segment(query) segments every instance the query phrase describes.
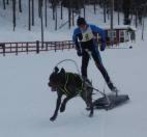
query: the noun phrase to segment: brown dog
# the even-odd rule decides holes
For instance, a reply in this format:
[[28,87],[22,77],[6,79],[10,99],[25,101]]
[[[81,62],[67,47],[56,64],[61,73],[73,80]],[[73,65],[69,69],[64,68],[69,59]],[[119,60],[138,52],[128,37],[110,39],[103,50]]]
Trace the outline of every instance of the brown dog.
[[[60,108],[60,112],[64,112],[65,111],[66,103],[72,98],[78,95],[82,96],[81,97],[85,102],[88,108],[89,106],[90,108],[90,112],[89,117],[92,117],[94,112],[92,102],[92,95],[93,89],[90,87],[92,86],[90,82],[89,81],[84,82],[80,76],[80,75],[74,73],[68,72],[64,72],[66,71],[62,68],[59,73],[59,69],[56,67],[55,66],[54,72],[50,75],[49,80],[48,86],[51,87],[52,91],[56,91],[58,96],[57,98],[56,107],[56,108],[53,115],[50,119],[52,121],[54,121],[57,117],[59,108]],[[66,96],[62,103],[61,102],[62,95],[66,95]],[[88,86],[89,85],[91,86]]]

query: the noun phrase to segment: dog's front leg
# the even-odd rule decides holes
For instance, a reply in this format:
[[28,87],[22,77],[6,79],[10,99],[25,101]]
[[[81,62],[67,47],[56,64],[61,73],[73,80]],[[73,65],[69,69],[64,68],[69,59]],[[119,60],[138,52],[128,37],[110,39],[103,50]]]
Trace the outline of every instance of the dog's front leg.
[[94,110],[92,101],[90,101],[90,112],[89,117],[92,117],[94,113]]
[[87,102],[90,106],[90,112],[89,117],[92,117],[94,113],[94,110],[92,100],[92,92],[88,94],[90,95],[87,97]]
[[62,95],[58,95],[57,102],[56,103],[56,107],[55,111],[53,115],[50,119],[52,121],[53,121],[57,118],[58,112],[61,102]]
[[73,97],[69,96],[65,98],[62,103],[60,108],[60,112],[64,112],[66,107],[66,103]]

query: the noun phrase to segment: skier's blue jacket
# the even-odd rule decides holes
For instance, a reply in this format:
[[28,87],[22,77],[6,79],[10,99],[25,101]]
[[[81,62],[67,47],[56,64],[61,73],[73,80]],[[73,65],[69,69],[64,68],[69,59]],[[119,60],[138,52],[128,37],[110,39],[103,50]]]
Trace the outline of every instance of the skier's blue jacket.
[[83,31],[78,27],[74,30],[73,35],[73,42],[75,43],[77,51],[78,50],[82,49],[87,49],[91,51],[97,46],[96,35],[99,34],[101,38],[101,46],[100,48],[102,52],[105,49],[106,45],[106,41],[105,30],[102,29],[96,26],[91,24],[87,24],[87,29]]

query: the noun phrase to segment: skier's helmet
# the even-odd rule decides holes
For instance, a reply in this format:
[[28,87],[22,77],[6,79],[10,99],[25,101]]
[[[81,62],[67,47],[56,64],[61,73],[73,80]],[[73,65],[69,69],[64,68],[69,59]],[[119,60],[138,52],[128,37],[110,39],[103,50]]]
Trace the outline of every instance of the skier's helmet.
[[77,26],[84,25],[86,24],[86,20],[84,18],[80,17],[77,19]]

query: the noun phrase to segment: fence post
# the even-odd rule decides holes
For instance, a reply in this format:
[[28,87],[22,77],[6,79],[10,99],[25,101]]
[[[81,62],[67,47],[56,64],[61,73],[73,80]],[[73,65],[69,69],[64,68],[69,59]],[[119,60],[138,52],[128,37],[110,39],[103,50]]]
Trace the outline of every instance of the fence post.
[[26,51],[28,55],[29,49],[28,45],[29,45],[27,41],[26,46]]
[[62,47],[62,52],[64,49],[64,43],[63,41],[61,45]]
[[16,55],[18,55],[18,43],[16,43]]
[[55,46],[54,50],[55,48],[55,53],[57,49],[56,48],[56,42],[54,42],[54,48]]
[[46,51],[48,51],[48,42],[46,42]]
[[3,56],[5,56],[5,43],[0,43],[0,47],[2,47],[3,51]]
[[39,49],[39,41],[37,39],[36,44],[36,53],[38,54],[40,52]]

